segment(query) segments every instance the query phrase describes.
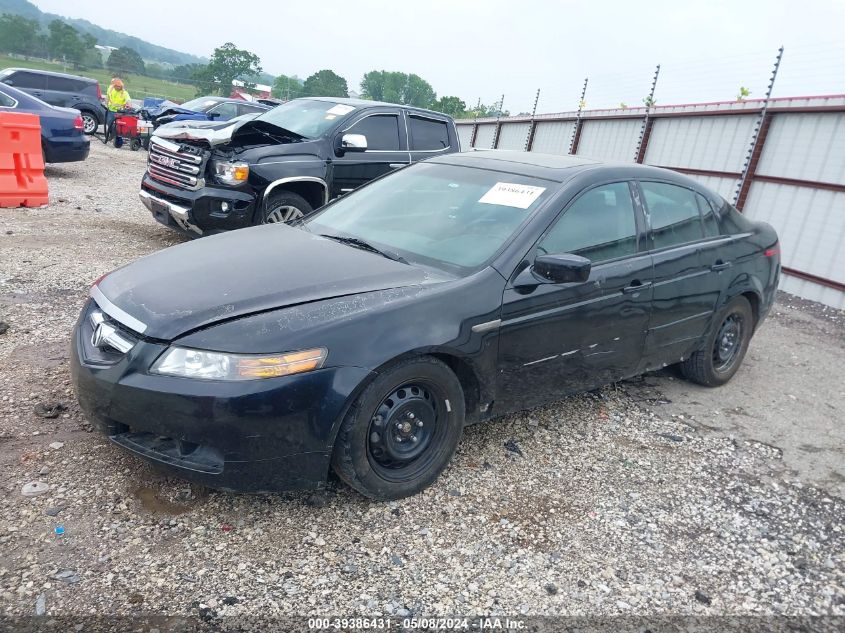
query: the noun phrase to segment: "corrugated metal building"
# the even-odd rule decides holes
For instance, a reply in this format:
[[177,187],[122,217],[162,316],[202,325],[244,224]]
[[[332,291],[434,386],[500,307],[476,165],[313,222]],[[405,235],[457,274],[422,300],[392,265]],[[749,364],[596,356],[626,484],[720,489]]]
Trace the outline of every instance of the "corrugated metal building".
[[[725,102],[654,107],[645,125],[645,108],[569,112],[557,114],[457,122],[463,149],[468,149],[474,134],[476,148],[517,149],[566,155],[574,145],[576,154],[608,161],[642,162],[684,172],[731,201],[739,194],[737,205],[748,217],[769,222],[778,230],[781,240],[784,275],[781,288],[800,296],[845,310],[845,95],[772,99],[763,119],[761,101]],[[757,121],[761,123],[757,150],[750,161],[748,177],[739,187]]]

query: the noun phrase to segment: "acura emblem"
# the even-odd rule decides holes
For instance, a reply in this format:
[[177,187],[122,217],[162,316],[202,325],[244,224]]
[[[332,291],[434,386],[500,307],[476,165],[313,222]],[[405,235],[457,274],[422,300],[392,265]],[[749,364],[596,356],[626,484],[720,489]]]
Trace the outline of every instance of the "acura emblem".
[[128,340],[121,335],[116,328],[105,322],[102,313],[96,312],[91,314],[90,319],[94,329],[91,339],[91,345],[102,350],[112,349],[122,353],[125,353],[132,349],[134,343]]

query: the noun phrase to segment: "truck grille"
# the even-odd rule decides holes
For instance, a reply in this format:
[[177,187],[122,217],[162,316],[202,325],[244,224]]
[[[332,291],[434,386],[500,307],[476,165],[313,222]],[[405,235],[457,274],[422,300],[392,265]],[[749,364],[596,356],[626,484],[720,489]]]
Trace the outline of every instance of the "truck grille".
[[170,185],[185,189],[195,190],[204,186],[203,177],[205,165],[205,153],[198,148],[174,143],[153,137],[150,142],[149,148],[147,169],[150,176],[155,179]]

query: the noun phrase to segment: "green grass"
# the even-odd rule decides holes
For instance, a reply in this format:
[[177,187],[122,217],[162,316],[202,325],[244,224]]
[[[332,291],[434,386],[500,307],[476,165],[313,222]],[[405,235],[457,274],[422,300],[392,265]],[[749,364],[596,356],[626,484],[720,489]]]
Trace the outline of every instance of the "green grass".
[[[196,93],[196,87],[188,84],[181,84],[170,81],[138,75],[128,74],[121,76],[127,90],[132,98],[139,99],[146,97],[153,97],[164,98],[181,103],[193,98]],[[104,95],[111,78],[111,72],[106,69],[75,70],[69,65],[65,67],[59,63],[54,63],[41,60],[27,60],[0,55],[0,69],[10,67],[30,68],[72,74],[92,78],[98,80]]]

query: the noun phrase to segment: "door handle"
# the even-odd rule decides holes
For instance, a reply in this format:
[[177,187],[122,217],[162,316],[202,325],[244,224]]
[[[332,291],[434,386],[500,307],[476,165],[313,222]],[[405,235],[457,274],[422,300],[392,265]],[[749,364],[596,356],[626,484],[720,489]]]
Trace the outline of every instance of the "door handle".
[[721,260],[717,260],[710,268],[711,270],[716,272],[728,269],[732,266],[732,262],[725,262]]
[[407,165],[406,163],[390,163],[389,166],[391,169],[395,169],[403,167]]
[[630,294],[638,292],[643,290],[647,288],[652,285],[652,281],[642,282],[639,280],[633,280],[630,285],[622,288],[622,293],[626,294]]

